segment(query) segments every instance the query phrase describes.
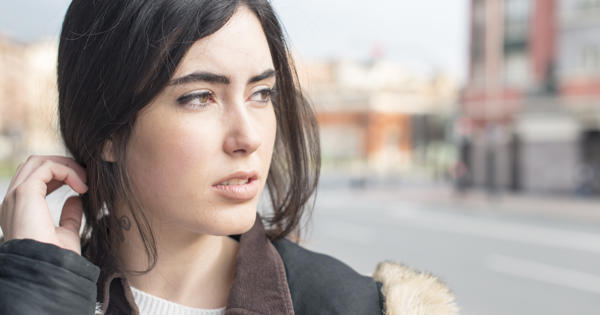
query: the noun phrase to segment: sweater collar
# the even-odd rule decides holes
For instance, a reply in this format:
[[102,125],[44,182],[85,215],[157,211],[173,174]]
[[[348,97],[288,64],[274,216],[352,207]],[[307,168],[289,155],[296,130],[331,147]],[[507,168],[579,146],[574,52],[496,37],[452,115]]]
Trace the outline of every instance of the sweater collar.
[[[234,282],[229,294],[225,315],[247,314],[282,314],[293,315],[294,313],[283,261],[275,248],[267,237],[261,217],[257,214],[254,225],[250,230],[239,237],[240,243],[236,259]],[[99,300],[103,302],[103,309],[107,315],[112,314],[126,314],[139,315],[130,287],[125,277],[120,273],[114,273],[109,275],[105,274],[100,278],[103,285],[99,288]]]

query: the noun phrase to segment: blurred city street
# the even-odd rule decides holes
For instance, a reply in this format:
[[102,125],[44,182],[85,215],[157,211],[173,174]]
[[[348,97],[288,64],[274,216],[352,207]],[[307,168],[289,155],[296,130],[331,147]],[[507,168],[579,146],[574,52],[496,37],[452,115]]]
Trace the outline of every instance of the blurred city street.
[[[518,198],[507,196],[489,200],[476,193],[459,200],[448,188],[423,185],[419,187],[373,188],[359,189],[341,185],[327,185],[326,178],[318,196],[311,229],[308,234],[307,247],[339,258],[363,274],[372,274],[378,261],[393,260],[439,276],[455,293],[463,315],[486,314],[598,314],[600,306],[600,203],[590,201],[559,199],[543,202],[527,197]],[[561,211],[555,205],[565,207]],[[544,212],[546,205],[550,211]]]
[[[454,291],[463,315],[530,314],[591,314],[598,314],[600,306],[600,202],[577,199],[548,199],[538,200],[532,197],[499,196],[492,200],[477,191],[459,198],[447,186],[422,183],[385,185],[368,184],[364,187],[352,187],[348,179],[328,177],[324,175],[309,228],[304,234],[303,246],[336,257],[363,274],[371,275],[379,261],[392,260],[438,276]],[[48,197],[54,217],[58,219],[58,209],[69,193],[64,187]],[[0,193],[4,195],[8,182],[0,181]]]

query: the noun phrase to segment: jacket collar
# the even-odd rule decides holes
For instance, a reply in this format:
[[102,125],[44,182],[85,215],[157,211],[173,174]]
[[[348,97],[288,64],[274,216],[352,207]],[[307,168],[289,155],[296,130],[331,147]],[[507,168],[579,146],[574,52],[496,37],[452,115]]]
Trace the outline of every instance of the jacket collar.
[[[260,217],[258,213],[253,227],[247,232],[241,235],[239,239],[239,247],[236,259],[234,282],[229,294],[225,315],[247,314],[279,314],[294,315],[284,264],[279,254],[267,236]],[[125,314],[140,315],[126,279],[121,273],[114,273],[109,275],[105,274],[101,277],[99,288],[99,299],[103,304],[103,310],[105,314]]]

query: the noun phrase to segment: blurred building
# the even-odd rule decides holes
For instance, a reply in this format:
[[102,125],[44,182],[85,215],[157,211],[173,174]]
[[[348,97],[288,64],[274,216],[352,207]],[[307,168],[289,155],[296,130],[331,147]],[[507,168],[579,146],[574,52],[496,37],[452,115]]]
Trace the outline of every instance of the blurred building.
[[391,171],[404,171],[411,168],[417,160],[415,156],[429,152],[434,141],[445,142],[447,121],[454,112],[457,94],[457,89],[453,80],[443,75],[428,75],[412,72],[397,63],[382,59],[375,58],[368,62],[359,62],[352,60],[341,60],[300,63],[299,72],[303,86],[316,108],[321,135],[323,160],[325,167],[337,167],[357,169],[361,171],[384,173]]
[[[324,165],[360,171],[386,173],[390,171],[404,171],[424,164],[438,168],[440,172],[445,171],[450,160],[448,151],[451,146],[447,144],[447,128],[455,113],[458,92],[455,81],[440,73],[427,73],[411,70],[406,66],[382,58],[383,52],[377,52],[371,61],[338,60],[300,63],[299,74],[309,97],[316,106],[318,120],[320,125]],[[30,44],[21,43],[0,37],[0,160],[20,161],[29,154],[54,154],[64,152],[58,132],[56,72],[57,41],[46,41]]]
[[61,148],[57,130],[57,106],[56,65],[57,45],[56,41],[44,41],[32,44],[26,44],[13,41],[7,38],[0,37],[0,160],[6,160],[17,161],[32,153],[43,154],[60,152]]
[[516,191],[600,193],[600,20],[600,0],[472,0],[469,78],[461,99],[461,117],[455,122],[462,160],[468,171],[465,179],[471,184],[491,190],[506,189]]

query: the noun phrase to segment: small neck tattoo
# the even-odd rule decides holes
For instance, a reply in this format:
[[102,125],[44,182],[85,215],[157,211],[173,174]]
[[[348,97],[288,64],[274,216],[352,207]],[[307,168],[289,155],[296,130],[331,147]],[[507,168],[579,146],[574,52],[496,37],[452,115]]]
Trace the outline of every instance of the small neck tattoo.
[[125,242],[125,238],[124,231],[129,231],[131,227],[130,219],[125,215],[118,218],[117,222],[118,228],[119,238],[121,242]]

